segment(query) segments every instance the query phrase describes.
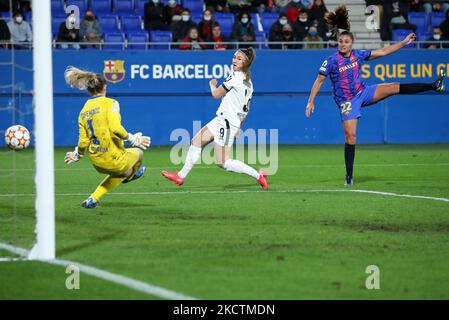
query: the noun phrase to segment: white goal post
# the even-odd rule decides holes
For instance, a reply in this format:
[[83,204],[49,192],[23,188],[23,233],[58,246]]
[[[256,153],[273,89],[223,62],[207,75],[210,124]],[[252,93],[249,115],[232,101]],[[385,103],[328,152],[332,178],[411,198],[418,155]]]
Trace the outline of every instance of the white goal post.
[[53,121],[53,97],[52,74],[52,54],[51,5],[50,0],[40,0],[38,1],[33,1],[33,54],[34,74],[33,78],[34,88],[35,142],[36,170],[35,182],[36,184],[36,243],[30,252],[28,259],[45,260],[55,259],[55,206],[54,183],[54,144]]

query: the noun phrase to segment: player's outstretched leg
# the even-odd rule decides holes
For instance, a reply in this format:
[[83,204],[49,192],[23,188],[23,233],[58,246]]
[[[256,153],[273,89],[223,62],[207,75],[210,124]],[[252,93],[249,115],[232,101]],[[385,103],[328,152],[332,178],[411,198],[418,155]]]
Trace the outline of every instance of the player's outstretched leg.
[[213,140],[214,136],[207,126],[204,126],[195,136],[192,140],[192,143],[189,148],[183,168],[178,172],[174,172],[162,171],[161,174],[167,179],[174,182],[178,185],[182,185],[185,179],[196,163],[197,163],[201,156],[201,152],[202,148],[212,140]]
[[143,153],[140,149],[132,148],[133,149],[126,149],[130,156],[129,160],[129,164],[134,163],[134,164],[124,175],[119,177],[115,176],[108,175],[98,186],[95,191],[91,194],[89,198],[85,200],[82,204],[83,207],[89,209],[95,208],[99,204],[99,200],[107,193],[114,189],[122,183],[127,183],[138,179],[142,177],[145,173],[146,167],[142,165]]

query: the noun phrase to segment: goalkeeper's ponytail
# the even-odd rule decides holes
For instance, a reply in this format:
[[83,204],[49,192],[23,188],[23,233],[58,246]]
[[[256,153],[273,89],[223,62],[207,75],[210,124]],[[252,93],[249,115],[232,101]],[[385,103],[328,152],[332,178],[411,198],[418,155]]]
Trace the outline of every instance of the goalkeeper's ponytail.
[[106,81],[102,75],[80,69],[73,66],[68,66],[64,74],[65,82],[71,86],[71,87],[75,87],[81,90],[87,90],[90,95],[95,95],[103,92]]

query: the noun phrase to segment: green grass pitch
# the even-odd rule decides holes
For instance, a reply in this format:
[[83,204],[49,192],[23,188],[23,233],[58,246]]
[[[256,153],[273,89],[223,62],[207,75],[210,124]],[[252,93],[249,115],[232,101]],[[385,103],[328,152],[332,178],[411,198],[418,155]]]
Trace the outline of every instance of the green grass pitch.
[[[57,257],[85,264],[201,299],[449,299],[449,202],[386,195],[335,191],[344,189],[343,146],[281,146],[279,152],[279,169],[276,175],[269,177],[270,189],[266,193],[250,177],[226,172],[214,166],[200,165],[194,168],[184,186],[179,187],[160,176],[162,169],[176,170],[169,160],[169,149],[155,147],[146,152],[144,162],[149,169],[143,179],[121,186],[103,199],[100,206],[94,210],[83,209],[80,204],[104,177],[94,170],[87,159],[68,167],[62,162],[66,149],[56,149],[55,157]],[[449,145],[370,145],[357,147],[354,189],[444,198],[449,198]],[[65,268],[39,262],[21,261],[0,261],[0,299],[158,299],[122,286],[81,274],[81,290],[67,290]],[[34,220],[34,155],[32,149],[16,153],[1,149],[0,157],[0,241],[29,249],[33,238]],[[380,290],[365,289],[366,268],[369,264],[380,267]],[[0,257],[13,257],[11,253],[0,251]],[[15,176],[11,171],[14,162],[17,170]],[[18,194],[15,198],[5,195]]]

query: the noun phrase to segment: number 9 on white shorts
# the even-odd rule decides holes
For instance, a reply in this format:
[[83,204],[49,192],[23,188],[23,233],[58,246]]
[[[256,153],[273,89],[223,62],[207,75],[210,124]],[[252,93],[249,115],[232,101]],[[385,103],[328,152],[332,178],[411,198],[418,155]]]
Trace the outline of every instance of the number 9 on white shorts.
[[213,119],[206,125],[209,130],[214,134],[214,141],[221,146],[232,146],[235,136],[239,129],[231,124],[229,121],[224,118],[218,116]]

